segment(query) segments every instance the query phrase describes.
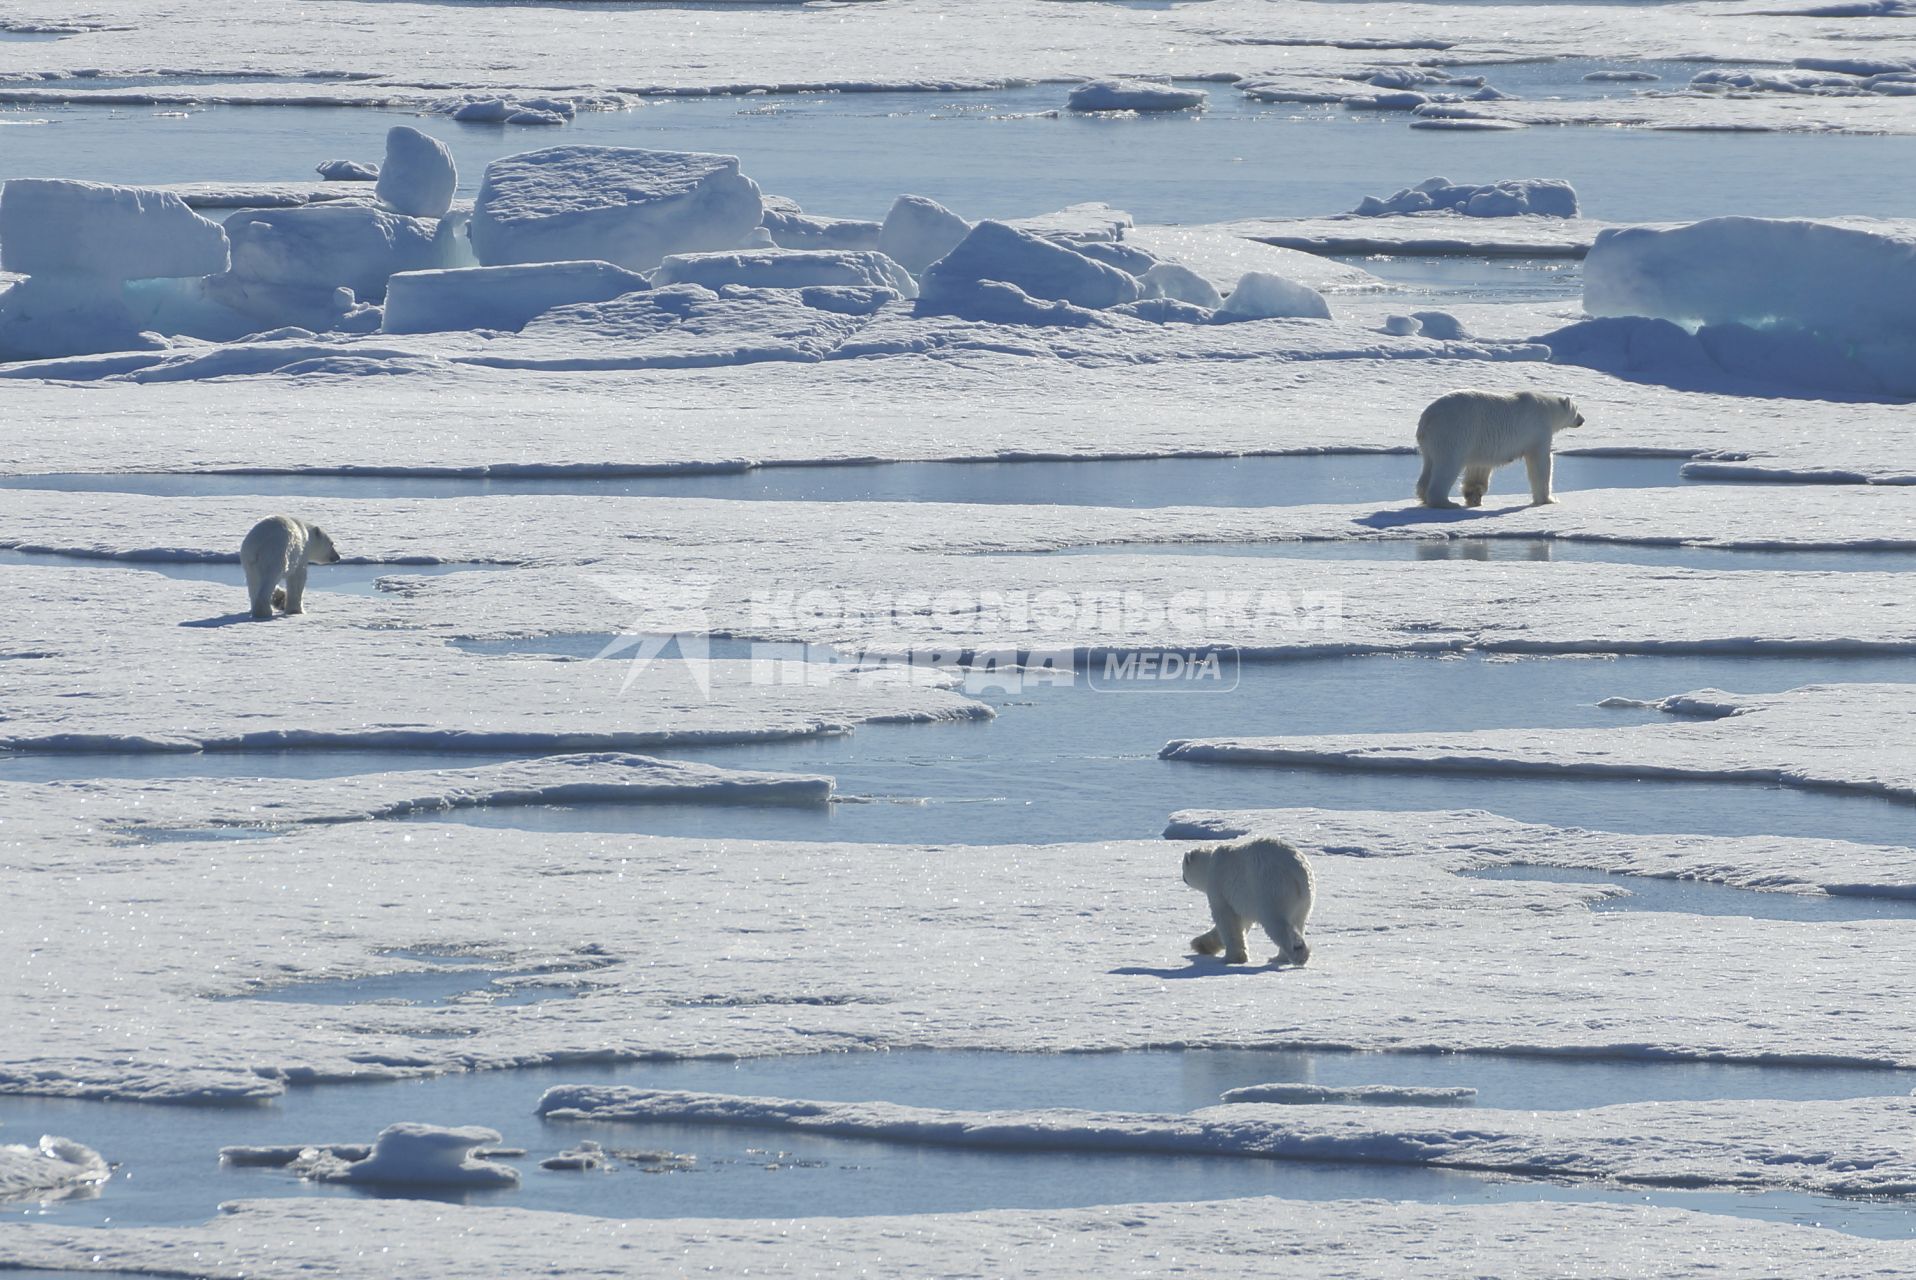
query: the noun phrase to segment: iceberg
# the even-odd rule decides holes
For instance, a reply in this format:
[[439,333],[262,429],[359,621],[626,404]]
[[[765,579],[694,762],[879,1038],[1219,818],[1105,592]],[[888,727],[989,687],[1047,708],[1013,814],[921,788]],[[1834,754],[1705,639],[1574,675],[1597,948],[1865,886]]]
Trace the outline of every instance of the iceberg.
[[480,264],[489,266],[534,262],[601,260],[636,271],[650,271],[669,255],[729,249],[740,244],[764,216],[759,187],[740,173],[736,157],[603,146],[562,146],[507,156],[488,165],[474,207],[468,234]]

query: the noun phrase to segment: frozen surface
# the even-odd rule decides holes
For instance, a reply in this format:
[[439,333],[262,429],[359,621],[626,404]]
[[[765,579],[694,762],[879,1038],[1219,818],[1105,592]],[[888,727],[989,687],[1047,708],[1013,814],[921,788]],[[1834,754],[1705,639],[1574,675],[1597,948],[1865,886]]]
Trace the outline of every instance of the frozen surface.
[[1573,219],[1580,215],[1576,191],[1565,181],[1553,179],[1511,179],[1485,184],[1455,183],[1437,176],[1385,198],[1366,197],[1353,212],[1366,217],[1407,214],[1433,210],[1451,210],[1472,218],[1497,218],[1529,215]]
[[993,298],[1007,290],[1018,297],[1066,303],[1075,308],[1102,309],[1138,300],[1142,293],[1136,279],[1117,268],[1093,260],[1039,234],[988,220],[975,226],[959,244],[926,271],[921,282],[921,312],[950,313],[990,320],[1000,318]]
[[[1850,790],[1916,804],[1916,773],[1908,760],[1883,756],[1881,742],[1904,740],[1916,715],[1916,685],[1818,685],[1758,698],[1706,689],[1657,701],[1668,722],[1595,732],[1485,731],[1440,741],[1412,733],[1346,740],[1216,739],[1172,742],[1164,748],[1167,758],[1223,763],[1675,779],[1683,778]],[[1874,726],[1867,734],[1857,730],[1866,720]]]
[[735,247],[763,215],[758,186],[740,173],[737,157],[615,147],[563,146],[506,157],[487,166],[469,227],[473,247],[483,265],[596,259],[639,271],[651,270],[667,255]]
[[398,213],[421,218],[441,218],[449,211],[458,184],[457,168],[450,151],[443,142],[409,126],[394,126],[387,134],[384,159],[378,169],[376,193],[381,202]]
[[33,1145],[0,1143],[0,1201],[28,1197],[55,1198],[98,1185],[109,1177],[109,1167],[98,1153],[80,1143],[48,1134]]
[[1144,112],[1185,110],[1202,107],[1209,98],[1206,92],[1152,81],[1133,79],[1106,79],[1087,82],[1072,89],[1067,96],[1067,104],[1072,110],[1081,112],[1118,111]]
[[810,286],[843,286],[892,289],[902,298],[916,297],[917,288],[909,272],[881,252],[871,251],[780,249],[776,248],[668,256],[650,276],[655,285],[694,284],[716,289],[727,284],[760,289],[789,289]]
[[219,225],[197,214],[173,193],[68,180],[13,179],[0,186],[0,267],[27,275],[76,275],[113,281],[152,277],[199,276],[227,268],[227,241]]
[[[1673,229],[1632,228],[1600,233],[1584,267],[1584,310],[1597,317],[1641,316],[1673,321],[1696,333],[1706,359],[1780,380],[1825,388],[1879,390],[1899,397],[1916,394],[1916,237],[1888,227],[1877,230],[1802,221],[1721,218]],[[1679,334],[1669,333],[1661,360],[1675,364],[1684,359]],[[1763,271],[1748,270],[1752,260],[1772,264]],[[1641,363],[1651,364],[1660,357],[1645,351]]]
[[518,330],[540,313],[567,304],[600,302],[650,287],[643,276],[606,262],[584,261],[403,272],[389,280],[381,330],[389,334],[469,329]]
[[295,1164],[302,1176],[321,1182],[389,1187],[465,1187],[515,1185],[521,1176],[515,1167],[477,1157],[475,1149],[500,1142],[500,1132],[480,1126],[450,1127],[404,1122],[382,1129],[367,1156],[356,1159],[344,1158],[327,1150],[316,1150],[310,1160],[303,1154]]
[[538,1105],[547,1118],[751,1127],[905,1143],[1022,1150],[1217,1155],[1264,1159],[1323,1159],[1386,1164],[1423,1164],[1495,1174],[1583,1179],[1650,1186],[1672,1185],[1801,1190],[1840,1195],[1902,1194],[1916,1177],[1896,1133],[1916,1105],[1907,1098],[1868,1099],[1845,1103],[1772,1103],[1760,1134],[1750,1133],[1748,1107],[1733,1103],[1670,1103],[1563,1112],[1515,1112],[1477,1108],[1451,1126],[1411,1110],[1325,1106],[1310,1109],[1245,1102],[1177,1116],[1087,1111],[965,1112],[873,1103],[851,1104],[592,1086],[549,1089]]
[[1285,1083],[1245,1086],[1225,1091],[1219,1100],[1227,1104],[1254,1103],[1301,1105],[1334,1103],[1368,1105],[1438,1106],[1469,1104],[1475,1100],[1478,1091],[1467,1087],[1436,1088],[1432,1087],[1373,1085],[1339,1087],[1335,1086]]

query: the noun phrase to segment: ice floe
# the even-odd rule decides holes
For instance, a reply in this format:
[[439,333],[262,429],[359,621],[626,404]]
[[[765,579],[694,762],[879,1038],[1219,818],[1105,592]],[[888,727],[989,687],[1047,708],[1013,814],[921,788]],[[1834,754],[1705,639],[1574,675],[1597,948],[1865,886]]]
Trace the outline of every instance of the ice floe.
[[1203,107],[1209,96],[1204,90],[1183,88],[1159,82],[1135,79],[1102,79],[1087,82],[1073,88],[1067,96],[1067,104],[1071,110],[1082,112],[1132,111],[1147,112],[1186,110]]
[[1477,1090],[1469,1087],[1431,1087],[1376,1085],[1334,1086],[1288,1083],[1277,1083],[1239,1087],[1225,1091],[1219,1101],[1229,1104],[1254,1103],[1293,1105],[1350,1104],[1380,1106],[1441,1106],[1469,1104],[1476,1099]]
[[483,1187],[514,1186],[519,1182],[519,1171],[512,1166],[481,1158],[475,1150],[501,1141],[499,1131],[479,1126],[450,1127],[403,1121],[382,1129],[365,1158],[344,1157],[334,1148],[313,1147],[303,1150],[292,1166],[304,1177],[319,1182],[387,1187]]
[[595,259],[640,271],[650,270],[668,255],[726,249],[736,246],[760,220],[764,210],[757,185],[740,173],[736,157],[615,147],[567,146],[523,153],[488,164],[469,225],[472,245],[482,265]]
[[381,326],[386,334],[480,329],[517,331],[539,314],[571,304],[603,302],[650,287],[645,277],[604,261],[579,261],[400,272],[389,278]]
[[110,1169],[106,1161],[91,1148],[69,1139],[43,1135],[35,1145],[0,1143],[0,1201],[28,1197],[55,1198],[98,1186],[109,1179]]

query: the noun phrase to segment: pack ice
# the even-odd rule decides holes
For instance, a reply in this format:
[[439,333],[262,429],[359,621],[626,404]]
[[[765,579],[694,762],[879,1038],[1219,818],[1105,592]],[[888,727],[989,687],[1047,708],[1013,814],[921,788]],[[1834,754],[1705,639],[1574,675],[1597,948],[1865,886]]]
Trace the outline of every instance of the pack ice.
[[1071,110],[1083,112],[1114,111],[1172,111],[1202,107],[1209,100],[1206,91],[1181,88],[1161,82],[1137,79],[1100,79],[1083,83],[1071,90],[1067,97],[1067,105]]
[[55,1195],[106,1181],[110,1174],[109,1167],[97,1152],[77,1142],[53,1136],[43,1136],[36,1145],[0,1144],[0,1200],[33,1195]]
[[[1640,369],[1705,359],[1724,368],[1809,387],[1916,396],[1916,237],[1896,229],[1813,221],[1723,217],[1674,228],[1632,227],[1601,231],[1584,265],[1584,311],[1593,318],[1644,317],[1673,323],[1658,329],[1637,325],[1618,339],[1635,345],[1628,355]],[[1611,368],[1594,356],[1578,361]]]
[[1446,209],[1472,217],[1507,217],[1527,214],[1566,218],[1579,217],[1579,202],[1574,188],[1566,181],[1551,179],[1513,179],[1478,185],[1454,183],[1443,177],[1433,177],[1384,198],[1368,196],[1351,212],[1360,216],[1384,216]]
[[125,282],[160,277],[195,277],[227,270],[228,242],[223,228],[191,210],[177,194],[61,179],[13,179],[0,188],[0,268],[29,277],[0,297],[0,361],[153,347],[128,304]]
[[555,147],[505,157],[487,166],[468,231],[480,265],[598,259],[639,272],[653,269],[668,255],[729,249],[738,246],[763,218],[763,205],[758,186],[740,173],[736,156],[583,145]]

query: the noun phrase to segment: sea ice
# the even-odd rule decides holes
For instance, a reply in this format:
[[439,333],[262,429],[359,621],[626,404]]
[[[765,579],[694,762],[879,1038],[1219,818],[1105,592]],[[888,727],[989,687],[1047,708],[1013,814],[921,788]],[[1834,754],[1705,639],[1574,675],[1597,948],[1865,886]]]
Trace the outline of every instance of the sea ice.
[[1382,216],[1438,210],[1453,210],[1472,217],[1508,217],[1529,214],[1572,219],[1580,216],[1577,194],[1567,181],[1551,179],[1518,179],[1478,185],[1453,183],[1447,178],[1435,177],[1384,198],[1368,196],[1351,212],[1359,216]]
[[443,142],[411,127],[400,125],[388,130],[384,160],[378,170],[376,192],[380,201],[397,213],[418,218],[441,218],[449,211],[457,186],[457,169],[450,150]]
[[1177,263],[1161,262],[1148,269],[1141,278],[1144,288],[1154,297],[1170,299],[1214,310],[1222,305],[1224,299],[1210,281],[1190,268]]
[[110,1176],[110,1168],[104,1159],[90,1148],[68,1139],[46,1135],[34,1146],[0,1143],[0,1201],[25,1196],[56,1196],[80,1188],[104,1183]]
[[1203,107],[1208,100],[1208,94],[1202,90],[1183,88],[1161,82],[1137,79],[1099,79],[1076,86],[1067,94],[1067,107],[1078,112],[1123,111],[1149,112],[1183,110]]
[[315,170],[321,177],[322,181],[333,182],[372,182],[379,178],[379,169],[377,165],[346,159],[329,159],[315,166]]
[[991,284],[1008,285],[1028,299],[1063,302],[1077,308],[1097,310],[1139,300],[1143,293],[1136,279],[1119,269],[1097,262],[1053,240],[994,221],[979,222],[958,246],[927,269],[920,281],[920,309],[925,312],[984,317],[996,313]]
[[310,1159],[304,1151],[293,1166],[313,1181],[395,1187],[490,1187],[518,1185],[520,1173],[511,1166],[482,1159],[473,1154],[475,1149],[499,1143],[500,1132],[479,1126],[448,1127],[403,1121],[386,1127],[376,1138],[370,1155],[361,1160],[344,1159],[329,1149],[309,1147]]
[[383,300],[389,277],[397,272],[429,270],[448,265],[449,249],[433,222],[364,206],[324,205],[238,213],[228,219],[225,226],[232,243],[231,286],[245,290],[270,289],[294,294],[329,293],[339,287],[350,288],[358,301]]
[[1467,1105],[1475,1101],[1477,1089],[1469,1087],[1431,1087],[1376,1085],[1334,1086],[1293,1083],[1274,1083],[1228,1089],[1220,1097],[1225,1104],[1260,1103],[1295,1105],[1340,1104],[1426,1106]]
[[1263,272],[1249,272],[1244,275],[1227,297],[1218,315],[1219,320],[1242,320],[1272,318],[1310,318],[1331,319],[1331,313],[1327,302],[1317,291],[1279,276]]
[[402,272],[389,278],[382,327],[387,333],[410,333],[469,329],[518,330],[536,316],[557,306],[604,301],[651,287],[643,276],[605,262],[582,261]]
[[770,248],[667,256],[649,277],[654,285],[693,284],[716,290],[729,284],[757,289],[838,286],[890,289],[907,299],[917,297],[918,289],[909,272],[881,252],[815,249],[805,250]]
[[887,213],[880,231],[877,248],[916,276],[956,247],[972,229],[972,224],[934,201],[920,196],[906,195],[897,198]]
[[469,234],[481,265],[597,259],[642,272],[653,268],[667,255],[731,249],[759,224],[764,210],[757,185],[740,173],[736,157],[603,146],[563,146],[509,156],[488,164],[474,207]]
[[[1811,221],[1725,217],[1674,228],[1623,228],[1600,232],[1584,266],[1584,310],[1593,317],[1641,316],[1672,321],[1690,331],[1732,325],[1767,338],[1724,333],[1711,353],[1722,364],[1768,370],[1775,379],[1818,385],[1846,363],[1893,395],[1916,395],[1916,236],[1905,230]],[[1637,350],[1649,335],[1633,332],[1629,340]]]
[[115,282],[152,277],[192,277],[224,271],[227,264],[227,237],[219,225],[195,213],[174,193],[70,180],[14,178],[0,186],[0,269],[29,275],[80,276]]

